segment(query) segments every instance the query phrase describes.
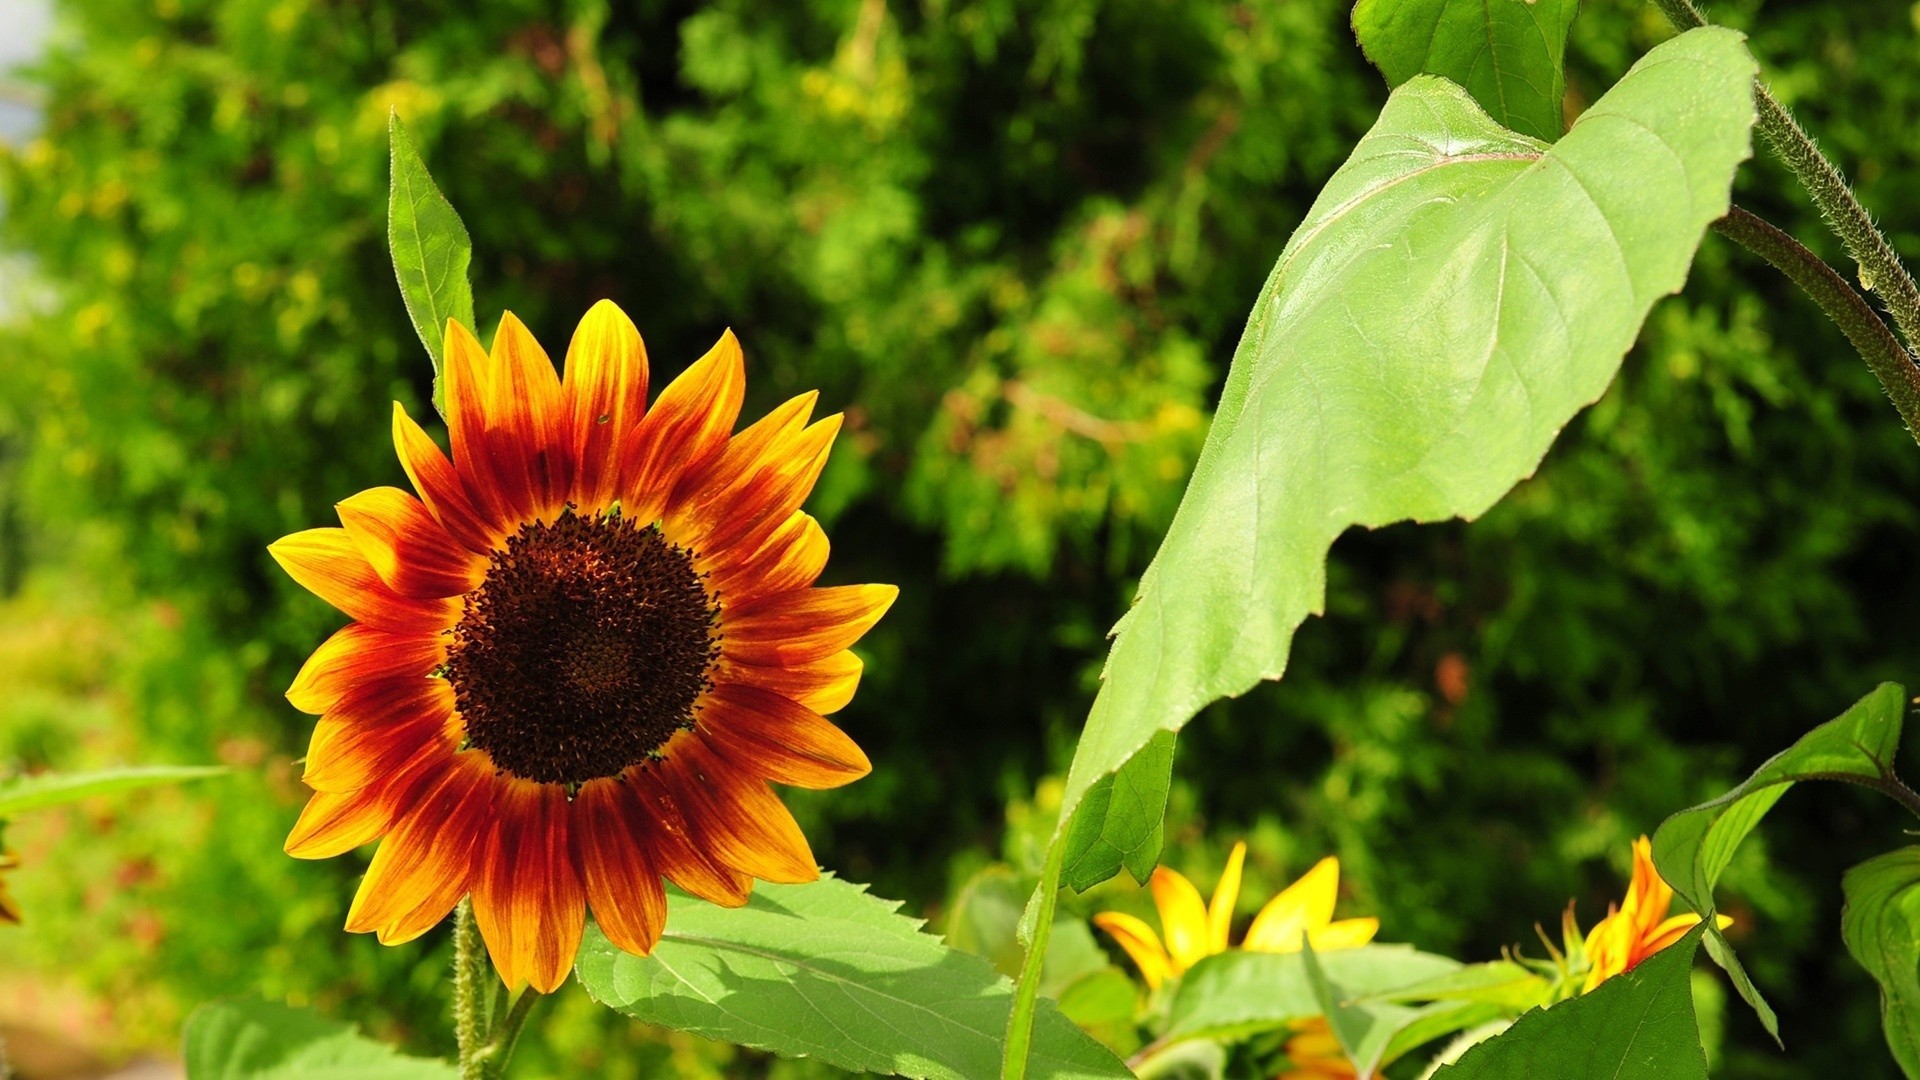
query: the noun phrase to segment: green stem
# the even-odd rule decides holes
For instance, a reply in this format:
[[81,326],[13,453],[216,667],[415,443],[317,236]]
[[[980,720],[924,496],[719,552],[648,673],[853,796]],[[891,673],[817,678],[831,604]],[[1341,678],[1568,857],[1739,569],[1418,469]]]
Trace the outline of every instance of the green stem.
[[1002,1074],[1002,1080],[1025,1080],[1040,985],[1055,911],[1064,855],[1064,841],[1058,834],[1050,845],[1039,883],[1039,906],[1016,992],[1005,1041]]
[[[1920,289],[1885,236],[1880,233],[1838,169],[1821,151],[1788,111],[1760,81],[1756,80],[1757,129],[1774,153],[1796,177],[1857,265],[1862,285],[1882,298],[1907,344],[1920,344]],[[1706,19],[1691,0],[1654,0],[1672,24],[1682,31],[1706,25]]]
[[498,1007],[502,994],[500,981],[492,966],[473,916],[470,900],[463,899],[455,910],[454,1010],[461,1080],[488,1080],[486,1056],[499,1023]]
[[1835,322],[1874,373],[1916,440],[1920,440],[1920,365],[1862,296],[1830,266],[1784,231],[1736,205],[1727,216],[1714,224],[1715,230],[1768,262],[1801,288]]
[[532,1009],[544,995],[530,987],[520,994],[495,1030],[489,1042],[475,1056],[476,1062],[484,1077],[497,1078],[503,1074]]

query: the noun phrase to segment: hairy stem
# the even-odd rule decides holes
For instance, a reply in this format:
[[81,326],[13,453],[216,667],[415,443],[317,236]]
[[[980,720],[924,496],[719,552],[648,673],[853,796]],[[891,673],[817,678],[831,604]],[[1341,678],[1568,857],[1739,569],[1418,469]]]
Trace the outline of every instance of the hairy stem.
[[487,1044],[474,1056],[481,1075],[492,1079],[502,1076],[532,1009],[544,995],[530,987],[521,993],[495,1029]]
[[[1882,298],[1902,336],[1910,346],[1920,341],[1920,289],[1886,238],[1877,229],[1840,172],[1763,83],[1756,81],[1757,128],[1772,151],[1793,173],[1858,267],[1862,285]],[[1707,20],[1691,0],[1653,0],[1671,23],[1682,31],[1706,25]]]
[[1714,229],[1772,265],[1802,289],[1838,326],[1874,373],[1915,439],[1920,441],[1920,365],[1861,295],[1850,284],[1820,258],[1778,227],[1735,205],[1727,216],[1714,224]]
[[1035,1012],[1057,899],[1064,855],[1064,835],[1056,835],[1049,847],[1039,886],[1039,905],[1018,984],[1004,1045],[1002,1080],[1024,1080],[1030,1051]]
[[487,1067],[488,1052],[500,1020],[498,1012],[503,996],[499,978],[494,971],[472,913],[470,900],[463,899],[455,910],[454,1008],[461,1080],[488,1080],[490,1074]]

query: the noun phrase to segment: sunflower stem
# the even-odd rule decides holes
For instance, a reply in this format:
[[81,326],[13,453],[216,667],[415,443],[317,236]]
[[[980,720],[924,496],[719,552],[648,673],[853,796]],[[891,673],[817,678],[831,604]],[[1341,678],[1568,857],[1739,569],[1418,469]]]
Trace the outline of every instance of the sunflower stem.
[[1064,856],[1064,839],[1057,835],[1049,847],[1039,886],[1039,904],[1020,978],[1004,1044],[1002,1080],[1024,1080],[1026,1072],[1041,979],[1054,917]]
[[488,1059],[495,1031],[500,1025],[499,1008],[503,997],[500,980],[494,971],[472,913],[470,900],[463,899],[455,910],[454,1008],[461,1080],[489,1080]]
[[495,1078],[502,1076],[532,1009],[544,995],[530,987],[521,993],[493,1033],[488,1043],[475,1055],[483,1077]]

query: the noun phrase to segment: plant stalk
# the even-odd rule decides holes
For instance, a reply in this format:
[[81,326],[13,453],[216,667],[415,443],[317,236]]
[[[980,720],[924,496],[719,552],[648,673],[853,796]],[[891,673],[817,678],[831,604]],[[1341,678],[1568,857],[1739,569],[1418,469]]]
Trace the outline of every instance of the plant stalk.
[[[1920,343],[1920,289],[1887,239],[1874,225],[1836,165],[1830,161],[1788,111],[1759,80],[1755,81],[1757,128],[1765,142],[1795,176],[1858,267],[1861,284],[1884,300],[1899,332],[1909,346]],[[1691,0],[1653,0],[1671,23],[1682,31],[1706,25],[1708,21]]]
[[1787,233],[1737,205],[1728,216],[1714,223],[1714,229],[1777,268],[1805,293],[1835,322],[1872,370],[1916,441],[1920,441],[1920,364],[1860,294],[1836,271]]
[[1064,855],[1064,834],[1055,836],[1049,847],[1039,883],[1039,907],[1019,980],[1004,1045],[1002,1080],[1025,1080],[1041,980],[1056,906]]
[[500,981],[492,966],[473,916],[470,899],[462,899],[455,911],[454,1012],[461,1080],[488,1080],[487,1055],[500,1022],[499,1011],[503,995]]

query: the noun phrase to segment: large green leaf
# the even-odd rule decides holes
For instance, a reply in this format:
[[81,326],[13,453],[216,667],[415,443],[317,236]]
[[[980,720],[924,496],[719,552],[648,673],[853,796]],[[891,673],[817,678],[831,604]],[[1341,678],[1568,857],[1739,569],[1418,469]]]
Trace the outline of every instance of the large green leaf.
[[69,803],[95,796],[111,794],[149,786],[182,782],[221,774],[229,771],[223,766],[157,766],[138,766],[83,772],[38,774],[0,782],[0,820],[26,812]]
[[[1721,797],[1672,815],[1657,829],[1652,846],[1657,870],[1685,903],[1705,917],[1714,911],[1713,888],[1741,842],[1794,783],[1803,780],[1841,780],[1900,794],[1907,791],[1893,772],[1906,706],[1905,690],[1898,684],[1883,683],[1837,718],[1821,725],[1758,768],[1748,779]],[[1777,1019],[1710,918],[1705,945],[1710,955],[1727,970],[1736,988],[1777,1038]]]
[[1567,34],[1578,7],[1578,0],[1358,0],[1352,14],[1353,27],[1363,50],[1394,87],[1424,73],[1444,76],[1466,88],[1495,121],[1522,134],[1552,141],[1563,132],[1564,51]]
[[1506,1031],[1469,1049],[1459,1060],[1438,1070],[1434,1080],[1707,1080],[1707,1066],[1693,1001],[1690,972],[1702,931],[1698,927],[1676,943],[1648,958],[1630,971],[1607,980],[1590,993],[1523,1015]]
[[[1173,524],[1119,627],[1096,700],[1070,770],[1063,810],[1065,883],[1083,889],[1114,874],[1128,854],[1148,848],[1164,807],[1166,767],[1136,758],[1211,701],[1283,674],[1294,629],[1323,605],[1326,551],[1346,527],[1477,516],[1535,467],[1563,425],[1605,390],[1652,303],[1681,286],[1703,230],[1726,211],[1733,170],[1749,154],[1754,63],[1737,32],[1708,28],[1684,33],[1652,50],[1552,148],[1497,126],[1457,85],[1426,75],[1395,89],[1379,120],[1323,191],[1263,287],[1233,361],[1212,428]],[[1116,773],[1139,798],[1092,798]]]
[[[1205,958],[1182,976],[1169,1003],[1163,1041],[1169,1043],[1192,1038],[1237,1038],[1278,1027],[1323,1012],[1301,953],[1279,954],[1236,950]],[[1373,945],[1321,954],[1318,959],[1329,980],[1339,986],[1344,999],[1391,999],[1394,991],[1439,980],[1463,970],[1459,962],[1399,945]]]
[[362,1037],[351,1025],[328,1020],[315,1013],[253,998],[204,1005],[188,1019],[183,1038],[183,1054],[189,1080],[454,1080],[458,1070],[448,1062],[404,1056],[387,1045]]
[[[979,957],[950,948],[896,911],[898,904],[871,897],[859,886],[828,878],[803,886],[759,885],[745,908],[726,909],[674,893],[665,932],[653,955],[643,958],[622,952],[591,926],[576,965],[581,982],[597,1000],[645,1022],[792,1056],[810,1056],[845,1069],[945,1080],[964,1080],[997,1075],[1013,997],[1013,985]],[[1030,1076],[1060,1080],[1130,1076],[1119,1060],[1044,1001],[1036,1020]]]
[[471,240],[461,218],[437,186],[397,114],[389,122],[391,160],[388,235],[390,253],[407,312],[431,358],[434,371],[434,404],[444,413],[444,392],[442,384],[444,337],[449,319],[476,328],[470,280]]
[[1883,1028],[1893,1054],[1908,1078],[1920,1077],[1920,847],[1905,847],[1867,861],[1849,870],[1842,879],[1845,904],[1842,919],[1842,936],[1850,952],[1871,973],[1881,987]]

